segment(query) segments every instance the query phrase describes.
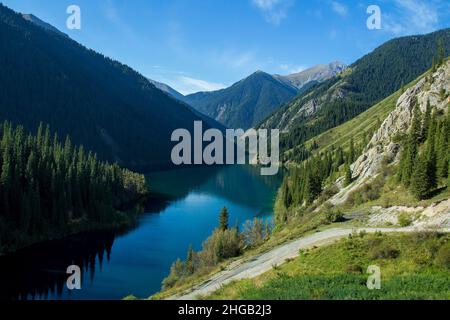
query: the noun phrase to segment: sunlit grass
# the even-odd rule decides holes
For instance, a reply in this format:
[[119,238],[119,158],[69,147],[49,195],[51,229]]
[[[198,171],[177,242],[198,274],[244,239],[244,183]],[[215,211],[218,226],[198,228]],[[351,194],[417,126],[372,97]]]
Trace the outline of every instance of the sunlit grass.
[[[450,235],[416,233],[399,235],[365,235],[339,241],[331,246],[309,250],[302,253],[298,258],[260,276],[254,279],[249,279],[229,284],[209,297],[209,299],[248,299],[252,300],[279,299],[450,299],[450,268],[449,253]],[[366,285],[368,275],[366,271],[369,265],[378,265],[381,269],[381,290],[369,290]],[[444,254],[444,260],[438,258]]]

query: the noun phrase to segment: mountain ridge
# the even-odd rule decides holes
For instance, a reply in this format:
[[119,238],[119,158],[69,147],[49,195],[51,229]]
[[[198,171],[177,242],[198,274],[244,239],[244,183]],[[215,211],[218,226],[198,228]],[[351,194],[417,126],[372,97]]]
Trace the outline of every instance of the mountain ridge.
[[389,40],[368,54],[359,59],[338,75],[311,88],[284,105],[258,125],[262,128],[277,128],[284,132],[281,142],[282,149],[287,150],[298,146],[314,136],[339,125],[351,119],[399,89],[404,84],[408,83],[430,68],[433,56],[437,51],[439,41],[443,42],[446,51],[450,53],[450,29],[446,28],[426,35],[408,36]]
[[23,125],[27,131],[35,131],[41,121],[48,125],[62,137],[70,135],[74,143],[97,153],[100,159],[115,162],[127,167],[140,169],[163,168],[171,165],[170,155],[172,146],[171,135],[175,129],[182,128],[193,130],[194,121],[203,120],[205,127],[213,127],[215,122],[195,112],[185,104],[174,99],[158,89],[139,73],[127,66],[85,47],[69,38],[48,30],[26,20],[19,14],[0,4],[0,63],[2,67],[0,73],[0,99],[2,103],[0,110],[0,119],[8,120],[15,124]]
[[185,96],[183,100],[195,108],[200,112],[218,121],[228,127],[248,129],[256,125],[266,117],[276,110],[282,104],[293,98],[303,90],[309,84],[314,84],[321,81],[345,69],[345,65],[337,62],[329,64],[319,65],[298,73],[286,76],[276,75],[272,75],[260,70],[256,71],[247,77],[235,83],[231,86],[227,88],[211,92],[200,92]]

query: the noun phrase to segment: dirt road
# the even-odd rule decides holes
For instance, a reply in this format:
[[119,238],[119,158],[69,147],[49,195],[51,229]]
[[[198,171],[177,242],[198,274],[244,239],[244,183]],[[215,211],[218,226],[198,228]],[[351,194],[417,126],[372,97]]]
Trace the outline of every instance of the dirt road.
[[[331,243],[340,238],[346,237],[353,232],[358,232],[365,231],[369,233],[380,231],[384,233],[393,232],[409,232],[418,231],[418,228],[358,228],[354,229],[350,228],[335,228],[319,232],[282,245],[271,250],[271,251],[249,258],[239,260],[233,263],[225,270],[220,272],[201,284],[182,294],[170,297],[169,300],[194,300],[198,297],[207,295],[219,289],[224,285],[232,281],[248,278],[252,278],[271,270],[274,266],[283,264],[288,259],[298,257],[300,249],[306,249],[315,246],[322,246]],[[444,229],[443,232],[450,232],[450,229]]]

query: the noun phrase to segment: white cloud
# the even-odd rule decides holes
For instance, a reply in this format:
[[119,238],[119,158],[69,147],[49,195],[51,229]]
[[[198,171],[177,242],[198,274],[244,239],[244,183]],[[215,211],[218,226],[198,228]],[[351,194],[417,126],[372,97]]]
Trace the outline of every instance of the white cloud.
[[398,35],[417,33],[425,33],[433,31],[437,29],[439,21],[439,5],[442,1],[414,0],[395,0],[395,4],[398,10],[395,15],[388,13],[382,13],[382,23],[383,29],[393,34]]
[[348,8],[344,5],[341,3],[337,1],[332,1],[332,3],[331,3],[333,11],[342,16],[347,16],[348,12]]
[[256,63],[255,52],[253,51],[240,51],[231,49],[231,50],[216,51],[211,52],[209,58],[211,63],[215,64],[224,65],[228,67],[236,69],[249,68],[254,68]]
[[292,74],[299,73],[307,69],[307,66],[301,65],[294,65],[286,64],[282,64],[278,66],[278,69],[284,74]]
[[184,95],[200,92],[214,91],[226,88],[226,85],[219,83],[215,83],[189,77],[185,76],[180,76],[174,80],[167,83],[178,91]]
[[268,22],[274,25],[278,25],[287,17],[288,9],[294,4],[295,0],[252,0],[252,2],[263,14],[267,22]]

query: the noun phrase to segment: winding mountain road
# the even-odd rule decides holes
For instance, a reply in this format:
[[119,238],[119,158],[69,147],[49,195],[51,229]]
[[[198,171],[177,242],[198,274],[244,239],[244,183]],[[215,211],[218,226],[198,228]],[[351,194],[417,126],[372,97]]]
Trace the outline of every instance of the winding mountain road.
[[[354,232],[359,232],[364,231],[368,233],[373,233],[379,231],[384,233],[401,232],[408,232],[421,231],[417,228],[407,227],[409,228],[335,228],[319,232],[279,246],[265,253],[249,258],[244,258],[229,265],[228,268],[214,275],[206,281],[197,286],[192,288],[191,291],[169,297],[168,300],[194,300],[201,296],[205,296],[219,289],[224,285],[234,281],[249,278],[253,278],[270,270],[275,266],[283,264],[288,259],[296,258],[299,254],[299,250],[306,249],[316,246],[322,246],[332,243],[336,240],[345,237]],[[450,232],[449,228],[438,231],[446,232]]]

